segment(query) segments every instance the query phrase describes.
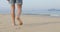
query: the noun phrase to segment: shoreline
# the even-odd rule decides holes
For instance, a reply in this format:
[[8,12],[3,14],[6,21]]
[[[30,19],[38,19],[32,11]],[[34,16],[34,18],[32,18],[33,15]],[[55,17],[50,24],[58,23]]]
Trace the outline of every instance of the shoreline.
[[[52,15],[48,14],[21,14],[21,16],[24,15],[36,16],[43,16],[54,17],[59,17],[60,19],[60,16],[51,14]],[[0,14],[1,15],[11,15],[9,14]]]

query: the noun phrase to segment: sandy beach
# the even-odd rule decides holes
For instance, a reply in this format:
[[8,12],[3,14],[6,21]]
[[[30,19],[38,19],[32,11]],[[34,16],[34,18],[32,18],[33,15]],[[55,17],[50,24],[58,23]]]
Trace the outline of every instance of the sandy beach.
[[[60,32],[60,17],[56,17],[46,16],[34,15],[21,15],[21,18],[24,24],[20,27],[20,26],[13,27],[12,25],[11,16],[12,15],[5,14],[7,15],[0,14],[0,32]],[[18,21],[16,19],[16,24],[18,24]]]

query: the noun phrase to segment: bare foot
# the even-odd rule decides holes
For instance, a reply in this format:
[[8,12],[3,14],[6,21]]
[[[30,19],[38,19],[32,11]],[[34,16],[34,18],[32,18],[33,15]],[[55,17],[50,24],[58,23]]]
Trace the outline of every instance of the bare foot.
[[16,19],[19,21],[19,25],[23,25],[23,23],[19,17]]
[[12,24],[12,26],[16,26],[16,24]]

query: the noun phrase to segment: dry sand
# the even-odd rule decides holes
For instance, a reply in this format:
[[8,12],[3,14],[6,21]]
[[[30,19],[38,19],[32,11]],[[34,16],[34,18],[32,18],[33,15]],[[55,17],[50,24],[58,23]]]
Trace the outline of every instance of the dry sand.
[[[24,24],[20,27],[21,26],[16,26],[14,27],[10,24],[12,24],[11,21],[11,15],[6,15],[0,14],[0,32],[60,32],[60,17],[56,17],[46,16],[34,15],[22,15],[21,18]],[[17,19],[16,21],[16,25],[18,23]]]

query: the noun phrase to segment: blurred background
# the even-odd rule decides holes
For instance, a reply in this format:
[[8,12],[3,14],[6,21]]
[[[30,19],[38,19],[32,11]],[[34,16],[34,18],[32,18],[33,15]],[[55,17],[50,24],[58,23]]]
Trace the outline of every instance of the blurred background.
[[[60,0],[23,0],[22,13],[23,14],[32,14],[30,15],[34,14],[35,15],[36,14],[41,15],[39,14],[47,15],[56,16],[60,16]],[[6,0],[0,0],[0,14],[10,14],[10,5],[8,1]],[[17,8],[17,6],[15,7]],[[17,9],[15,10],[17,11]]]

